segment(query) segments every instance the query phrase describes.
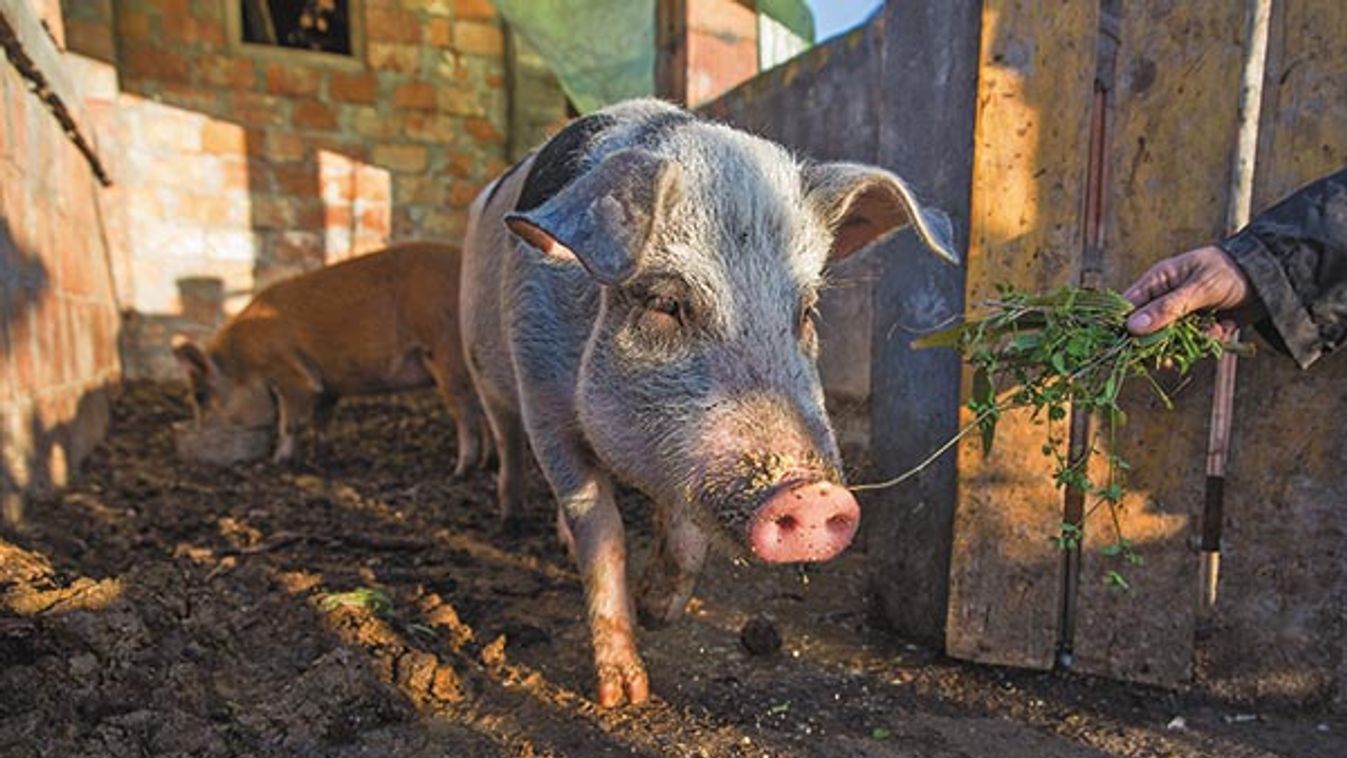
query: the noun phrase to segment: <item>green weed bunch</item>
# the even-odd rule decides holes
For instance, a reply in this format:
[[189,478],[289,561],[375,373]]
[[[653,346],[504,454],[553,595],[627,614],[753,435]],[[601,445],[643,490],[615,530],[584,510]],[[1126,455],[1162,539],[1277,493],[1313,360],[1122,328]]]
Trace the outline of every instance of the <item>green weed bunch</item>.
[[[1125,329],[1125,319],[1134,306],[1116,292],[1067,287],[1039,296],[1002,286],[996,298],[981,305],[982,314],[959,325],[925,336],[913,343],[917,347],[951,347],[959,350],[973,369],[971,392],[967,404],[975,419],[941,450],[975,429],[980,432],[984,454],[991,452],[998,420],[1011,408],[1033,408],[1033,417],[1046,419],[1049,436],[1041,451],[1054,461],[1054,484],[1060,489],[1081,491],[1090,503],[1080,523],[1063,523],[1053,541],[1063,550],[1079,548],[1085,521],[1101,506],[1109,508],[1116,538],[1102,551],[1134,565],[1142,561],[1121,531],[1118,510],[1126,491],[1126,478],[1131,466],[1116,453],[1116,431],[1127,419],[1118,402],[1124,386],[1132,379],[1141,380],[1168,409],[1173,407],[1170,395],[1155,375],[1162,371],[1186,375],[1199,360],[1218,357],[1234,347],[1212,335],[1214,319],[1208,315],[1193,314],[1151,335],[1136,337]],[[1108,443],[1099,450],[1092,439],[1074,456],[1066,444],[1070,408],[1076,408],[1101,421]],[[1102,453],[1108,464],[1103,482],[1089,476],[1089,460]],[[1109,582],[1126,589],[1129,582],[1119,571],[1108,573]]]

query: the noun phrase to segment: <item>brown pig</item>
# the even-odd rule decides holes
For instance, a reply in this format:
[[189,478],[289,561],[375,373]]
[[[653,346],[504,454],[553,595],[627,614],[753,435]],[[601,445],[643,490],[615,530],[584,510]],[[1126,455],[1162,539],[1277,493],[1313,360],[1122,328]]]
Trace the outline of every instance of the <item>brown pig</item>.
[[264,289],[202,348],[183,337],[175,338],[173,350],[188,375],[197,424],[178,433],[178,453],[184,457],[225,463],[264,456],[266,444],[275,435],[273,458],[279,462],[293,455],[297,428],[312,421],[320,430],[338,397],[387,392],[435,385],[456,422],[458,451],[455,476],[480,462],[484,420],[462,357],[457,309],[460,257],[457,248],[433,243],[406,243],[291,278]]

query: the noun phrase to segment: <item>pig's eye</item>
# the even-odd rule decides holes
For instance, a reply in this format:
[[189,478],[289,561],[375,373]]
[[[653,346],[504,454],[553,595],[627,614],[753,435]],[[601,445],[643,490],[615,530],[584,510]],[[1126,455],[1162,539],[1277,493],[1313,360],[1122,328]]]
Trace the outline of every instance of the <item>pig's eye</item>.
[[662,322],[661,326],[668,328],[680,327],[686,324],[686,309],[682,301],[671,297],[656,295],[648,298],[646,302],[646,308],[647,314],[658,322]]
[[812,342],[815,337],[817,321],[819,317],[816,299],[811,297],[802,301],[799,308],[797,329],[799,336],[802,340]]

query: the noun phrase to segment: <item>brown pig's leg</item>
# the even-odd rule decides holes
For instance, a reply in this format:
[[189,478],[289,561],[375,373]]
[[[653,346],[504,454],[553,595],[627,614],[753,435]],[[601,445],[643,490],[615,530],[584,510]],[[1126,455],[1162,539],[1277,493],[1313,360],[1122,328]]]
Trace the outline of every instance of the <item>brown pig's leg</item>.
[[278,463],[286,461],[293,457],[294,453],[296,435],[301,426],[312,418],[315,396],[311,393],[300,390],[289,389],[276,392],[278,409],[277,418],[278,436],[273,461]]
[[455,421],[458,454],[453,476],[459,478],[465,475],[470,468],[477,466],[481,455],[482,441],[480,435],[483,425],[482,410],[465,369],[462,365],[450,365],[445,350],[439,350],[436,354],[423,356],[424,364],[434,380],[445,405]]

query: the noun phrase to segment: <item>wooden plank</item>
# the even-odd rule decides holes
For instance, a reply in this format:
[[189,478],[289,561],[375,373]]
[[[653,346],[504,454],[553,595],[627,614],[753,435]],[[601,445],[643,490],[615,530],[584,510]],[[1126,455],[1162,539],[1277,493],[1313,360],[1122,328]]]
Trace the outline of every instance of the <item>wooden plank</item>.
[[[941,3],[888,3],[878,23],[883,24],[882,69],[878,76],[879,163],[908,179],[924,201],[950,214],[958,247],[967,242],[979,38],[980,0],[947,0]],[[963,311],[964,268],[951,266],[929,254],[913,235],[899,235],[871,254],[874,264],[870,433],[873,469],[878,479],[890,478],[910,468],[958,431],[960,358],[951,350],[911,350],[912,330],[932,330]],[[956,476],[955,455],[946,455],[913,479],[897,487],[873,493],[863,500],[869,580],[883,617],[899,635],[937,646],[943,644]]]
[[[1214,612],[1199,647],[1198,678],[1221,695],[1238,698],[1262,697],[1297,702],[1324,700],[1336,689],[1341,699],[1347,692],[1347,675],[1344,671],[1344,603],[1347,599],[1347,479],[1343,469],[1347,446],[1347,359],[1330,355],[1305,372],[1271,349],[1263,349],[1257,359],[1241,361],[1230,463],[1227,478],[1221,578]],[[1284,0],[1275,3],[1255,185],[1254,212],[1270,205],[1298,187],[1347,164],[1347,42],[1339,32],[1347,26],[1347,6],[1339,0]]]
[[[1120,41],[1107,137],[1107,198],[1104,218],[1103,281],[1121,290],[1161,257],[1218,239],[1223,232],[1237,124],[1246,4],[1223,0],[1199,1],[1160,5],[1120,3]],[[1117,526],[1146,562],[1138,567],[1100,553],[1117,535],[1107,507],[1098,507],[1086,523],[1072,650],[1076,670],[1129,680],[1174,685],[1191,679],[1196,614],[1197,568],[1196,536],[1204,497],[1206,447],[1213,371],[1208,363],[1175,398],[1176,409],[1167,412],[1140,380],[1129,385],[1121,402],[1131,419],[1119,432],[1114,450],[1133,466]],[[1094,456],[1090,470],[1095,482],[1107,481],[1107,467],[1102,456]],[[1109,571],[1120,571],[1133,587],[1126,592],[1106,582]],[[1100,428],[1093,435],[1098,449],[1110,446]]]
[[[997,284],[1004,283],[1031,290],[1046,290],[1078,280],[1088,128],[1097,35],[1097,3],[987,0],[983,6],[971,205],[966,300],[971,307],[993,295]],[[1050,461],[1041,454],[1047,431],[1022,413],[1009,413],[998,424],[996,450],[984,458],[975,439],[967,439],[958,449],[958,493],[951,560],[946,646],[953,657],[1043,669],[1052,665],[1058,641],[1063,559],[1049,541],[1062,520],[1062,495],[1053,487]],[[960,423],[973,421],[963,409]],[[966,398],[969,376],[962,382]]]

